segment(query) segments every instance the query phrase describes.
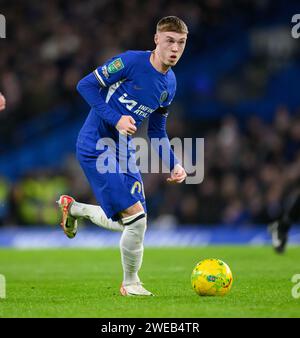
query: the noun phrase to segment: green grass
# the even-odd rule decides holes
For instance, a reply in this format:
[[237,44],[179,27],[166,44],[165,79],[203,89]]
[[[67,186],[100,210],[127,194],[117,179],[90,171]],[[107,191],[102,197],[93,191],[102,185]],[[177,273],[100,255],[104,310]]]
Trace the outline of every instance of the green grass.
[[[278,256],[268,247],[213,246],[215,247],[147,249],[145,251],[143,268],[140,275],[145,284],[156,296],[143,298],[121,297],[118,290],[122,276],[118,249],[82,250],[78,249],[26,250],[0,249],[0,274],[5,275],[7,284],[6,299],[0,299],[0,317],[147,317],[296,317],[300,317],[300,300],[292,297],[291,290],[294,285],[291,281],[292,275],[300,273],[299,259],[300,255],[300,247],[290,247],[284,255]],[[190,275],[194,266],[199,260],[212,257],[220,258],[229,264],[233,273],[234,280],[231,292],[224,297],[200,297],[195,294],[190,283]]]

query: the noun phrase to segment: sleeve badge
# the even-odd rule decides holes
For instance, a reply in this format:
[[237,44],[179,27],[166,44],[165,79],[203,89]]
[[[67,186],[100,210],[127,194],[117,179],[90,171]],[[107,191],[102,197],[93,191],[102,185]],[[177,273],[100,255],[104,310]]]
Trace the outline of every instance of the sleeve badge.
[[117,59],[113,61],[108,65],[107,70],[108,68],[108,73],[112,74],[117,72],[124,68],[124,65],[121,58],[117,58]]

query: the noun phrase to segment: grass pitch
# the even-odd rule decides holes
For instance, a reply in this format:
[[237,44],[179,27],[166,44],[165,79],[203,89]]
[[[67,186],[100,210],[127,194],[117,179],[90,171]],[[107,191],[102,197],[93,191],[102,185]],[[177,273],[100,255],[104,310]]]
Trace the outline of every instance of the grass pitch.
[[[0,249],[0,273],[6,277],[6,299],[0,299],[0,317],[93,317],[116,318],[145,317],[143,318],[197,317],[300,317],[300,298],[293,298],[291,290],[296,285],[291,282],[292,275],[300,273],[299,259],[300,255],[300,247],[289,247],[286,253],[281,256],[276,255],[270,247],[213,246],[215,247],[145,249],[144,262],[140,275],[146,287],[157,296],[143,298],[121,297],[118,290],[122,278],[119,251],[115,249],[84,250],[80,249],[22,250]],[[198,261],[205,258],[218,258],[224,260],[231,268],[234,280],[231,292],[224,297],[200,297],[193,292],[190,281],[191,272]]]

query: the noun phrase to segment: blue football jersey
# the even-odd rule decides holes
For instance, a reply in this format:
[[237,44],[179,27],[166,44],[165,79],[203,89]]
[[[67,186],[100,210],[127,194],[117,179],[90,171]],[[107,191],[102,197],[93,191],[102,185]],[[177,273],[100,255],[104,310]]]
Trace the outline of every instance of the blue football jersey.
[[94,72],[95,76],[103,88],[100,93],[107,104],[113,109],[123,114],[131,115],[135,120],[137,126],[154,111],[161,107],[165,107],[171,104],[176,92],[176,80],[175,75],[171,68],[164,74],[156,70],[150,62],[151,51],[128,51],[107,61],[102,67],[98,67]]
[[[87,119],[83,127],[80,132],[79,139],[82,148],[86,147],[95,149],[95,143],[102,137],[111,137],[115,138],[119,135],[115,126],[122,115],[130,115],[135,119],[137,128],[144,119],[148,117],[160,107],[166,107],[171,104],[176,92],[176,80],[174,72],[170,69],[164,74],[156,70],[150,62],[151,51],[127,51],[107,61],[103,66],[99,67],[80,82],[82,87],[89,81],[89,85],[96,81],[100,89],[96,96],[101,96],[102,100],[105,104],[99,108],[98,112],[93,106]],[[77,87],[90,104],[91,102],[90,93],[85,89],[81,89]],[[95,96],[94,101],[98,100]]]
[[134,157],[135,150],[127,143],[128,151],[122,152],[121,142],[125,137],[120,138],[116,125],[122,115],[129,115],[133,117],[138,127],[144,119],[149,117],[148,134],[150,139],[157,138],[164,141],[163,147],[167,147],[170,156],[164,159],[164,153],[160,146],[156,150],[163,161],[172,170],[178,161],[174,155],[166,131],[167,108],[171,103],[176,93],[176,81],[175,76],[171,68],[164,74],[156,70],[150,62],[151,51],[127,51],[109,60],[78,82],[77,89],[92,108],[79,134],[77,142],[77,157],[99,203],[108,217],[117,220],[119,212],[140,201],[146,213],[146,207],[142,179],[139,171],[129,172],[104,173],[100,170],[98,160],[105,151],[104,148],[98,147],[100,141],[109,138],[115,141],[117,153],[112,153],[110,158],[116,158],[116,162],[112,160],[113,166],[121,163],[122,157],[126,155],[127,160]]

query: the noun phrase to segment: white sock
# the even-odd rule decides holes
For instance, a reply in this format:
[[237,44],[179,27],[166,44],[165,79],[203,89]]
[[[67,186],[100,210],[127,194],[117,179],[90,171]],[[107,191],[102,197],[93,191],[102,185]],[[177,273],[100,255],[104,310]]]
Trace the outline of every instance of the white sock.
[[123,282],[126,286],[126,284],[131,284],[137,282],[141,282],[138,276],[138,272],[140,269],[142,264],[144,247],[143,246],[144,236],[146,229],[146,216],[143,211],[131,216],[121,219],[124,226],[124,230],[121,237],[120,244],[121,258],[124,276],[123,277]]
[[70,210],[70,214],[74,217],[81,217],[85,218],[89,220],[93,223],[104,228],[115,231],[122,231],[124,230],[124,226],[118,222],[108,219],[102,208],[100,206],[92,205],[76,202],[74,201],[71,206]]

